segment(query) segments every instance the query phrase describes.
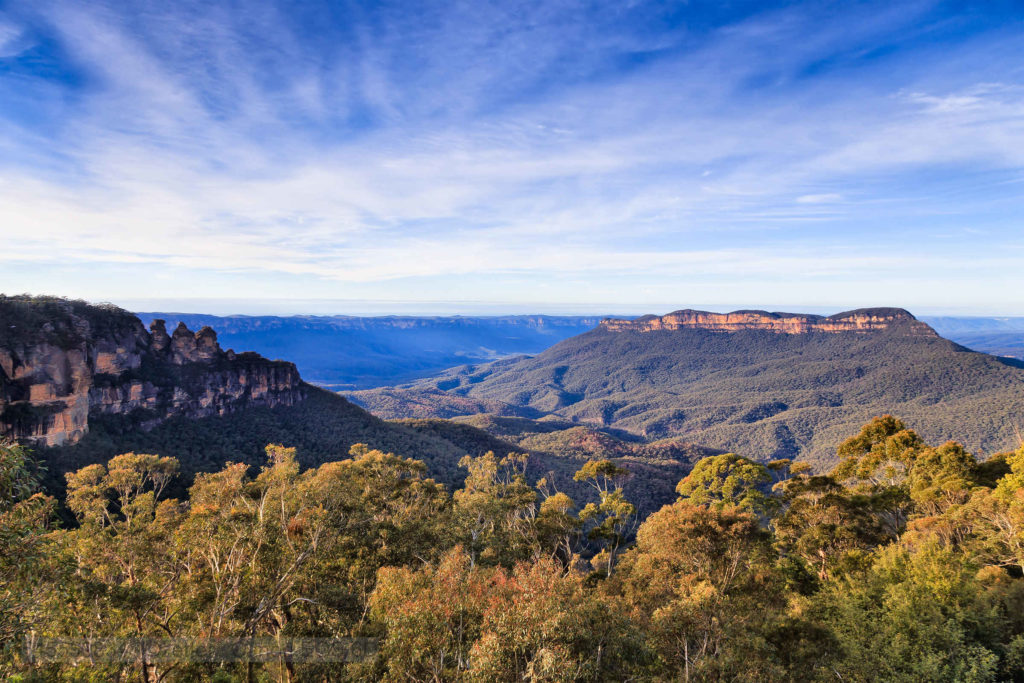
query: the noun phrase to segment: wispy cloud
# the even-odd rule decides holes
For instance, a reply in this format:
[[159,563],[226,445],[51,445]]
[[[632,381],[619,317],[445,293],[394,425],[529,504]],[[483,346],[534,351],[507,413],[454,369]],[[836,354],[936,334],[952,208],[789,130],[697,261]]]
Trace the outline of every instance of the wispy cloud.
[[22,31],[16,26],[5,21],[0,16],[0,58],[8,58],[16,55],[24,49],[22,38]]
[[[17,4],[0,25],[0,91],[22,108],[0,106],[11,126],[0,128],[0,234],[7,268],[0,289],[27,290],[59,271],[64,285],[115,298],[123,282],[112,276],[106,288],[72,264],[96,264],[143,274],[158,267],[210,285],[233,287],[220,297],[258,291],[260,278],[273,280],[280,295],[358,293],[459,298],[464,283],[494,276],[477,295],[507,301],[521,295],[523,277],[560,283],[564,300],[580,300],[616,277],[632,301],[700,277],[723,293],[767,283],[798,298],[809,280],[838,301],[858,278],[919,289],[923,301],[943,296],[929,282],[935,269],[984,277],[1021,255],[1015,216],[1024,215],[1024,202],[1012,181],[1024,172],[1024,82],[1021,25],[996,16],[954,33],[941,5],[927,2],[855,7],[838,14],[790,5],[722,15],[714,9],[606,5],[477,3],[336,9],[253,4],[243,14],[210,3],[70,3],[55,1]],[[1004,285],[1024,282],[1008,268],[997,285],[973,290],[1012,304]],[[4,46],[36,35],[31,59]],[[157,280],[142,279],[140,289],[164,287]],[[34,263],[41,276],[25,280]]]
[[835,193],[827,193],[823,194],[812,194],[802,195],[796,198],[796,203],[801,204],[827,204],[842,201],[842,195]]

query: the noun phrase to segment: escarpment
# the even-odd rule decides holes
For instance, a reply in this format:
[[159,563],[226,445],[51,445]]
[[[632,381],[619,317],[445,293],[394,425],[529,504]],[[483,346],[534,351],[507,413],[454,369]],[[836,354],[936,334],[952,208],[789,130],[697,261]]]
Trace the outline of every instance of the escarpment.
[[742,310],[723,314],[688,309],[676,311],[663,316],[646,316],[632,320],[608,318],[601,321],[601,329],[618,332],[624,331],[645,332],[660,330],[700,329],[714,331],[734,332],[748,330],[758,330],[789,334],[858,332],[862,333],[888,330],[914,335],[939,337],[929,325],[919,321],[906,310],[897,308],[870,308],[850,311],[829,316],[781,313],[755,310]]
[[194,333],[181,324],[169,335],[162,320],[153,321],[148,333],[136,316],[112,306],[97,306],[54,298],[0,297],[0,435],[48,446],[77,442],[88,432],[90,416],[123,415],[146,430],[173,416],[204,417],[229,413],[246,407],[291,405],[305,398],[306,389],[293,363],[268,360],[254,353],[237,353],[220,349],[215,332],[207,326]]

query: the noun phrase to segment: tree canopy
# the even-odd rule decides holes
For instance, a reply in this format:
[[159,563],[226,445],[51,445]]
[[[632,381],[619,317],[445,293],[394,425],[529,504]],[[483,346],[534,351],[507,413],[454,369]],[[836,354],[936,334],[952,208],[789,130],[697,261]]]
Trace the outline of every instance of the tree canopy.
[[[181,467],[175,457],[129,452],[68,474],[66,508],[74,523],[57,524],[58,502],[39,493],[40,472],[25,447],[0,443],[0,672],[17,680],[191,680],[592,681],[618,680],[1023,681],[1024,670],[1024,448],[980,461],[955,441],[933,447],[892,416],[882,416],[839,445],[840,465],[825,474],[784,459],[765,464],[731,453],[704,458],[678,485],[679,499],[641,520],[621,487],[629,468],[606,460],[583,463],[574,478],[586,486],[571,497],[548,478],[530,482],[525,455],[464,457],[465,482],[453,492],[431,478],[423,461],[357,444],[342,458],[304,470],[294,449],[270,443],[260,468],[237,462],[196,476],[185,497],[170,494]],[[24,646],[30,637],[143,643],[222,638],[278,643],[272,656],[235,662],[167,661],[143,646],[120,660],[32,660]],[[288,644],[299,638],[371,638],[380,647],[350,661],[299,659]]]

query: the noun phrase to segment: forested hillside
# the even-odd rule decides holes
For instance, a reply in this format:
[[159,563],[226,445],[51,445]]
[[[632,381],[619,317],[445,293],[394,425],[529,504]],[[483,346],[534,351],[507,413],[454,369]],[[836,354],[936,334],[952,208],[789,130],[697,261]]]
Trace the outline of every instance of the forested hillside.
[[824,466],[834,459],[832,445],[859,424],[880,414],[897,412],[926,437],[937,442],[958,437],[975,452],[990,453],[1011,447],[1024,410],[1024,363],[973,352],[939,336],[901,311],[892,327],[863,331],[781,333],[764,329],[711,330],[697,326],[678,329],[638,329],[651,324],[644,317],[613,331],[607,325],[564,341],[536,356],[461,367],[401,388],[351,393],[353,400],[384,417],[408,417],[409,406],[425,407],[439,390],[453,397],[443,405],[464,405],[466,414],[490,412],[486,402],[498,402],[501,414],[528,411],[591,426],[625,430],[649,440],[678,437],[710,447],[734,451],[764,462],[777,457],[804,457]]

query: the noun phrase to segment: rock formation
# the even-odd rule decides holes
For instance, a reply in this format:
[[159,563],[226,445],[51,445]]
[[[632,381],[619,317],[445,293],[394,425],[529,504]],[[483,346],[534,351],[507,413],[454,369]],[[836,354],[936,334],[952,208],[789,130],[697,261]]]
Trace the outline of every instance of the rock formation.
[[646,332],[660,330],[699,329],[729,332],[748,330],[757,330],[788,334],[856,332],[860,333],[889,330],[915,335],[938,336],[930,326],[918,320],[906,310],[897,308],[876,308],[872,309],[860,309],[828,316],[766,312],[757,310],[742,310],[723,314],[688,309],[676,311],[663,316],[648,315],[634,320],[605,318],[600,324],[603,329],[616,332],[627,331]]
[[293,363],[268,360],[254,353],[237,353],[220,349],[214,330],[206,326],[194,334],[182,324],[169,336],[161,319],[153,322],[148,333],[136,316],[111,306],[93,306],[80,302],[52,298],[0,297],[0,435],[48,446],[77,442],[88,432],[90,415],[123,415],[147,429],[173,416],[202,417],[227,413],[250,406],[290,405],[305,398],[306,389]]

